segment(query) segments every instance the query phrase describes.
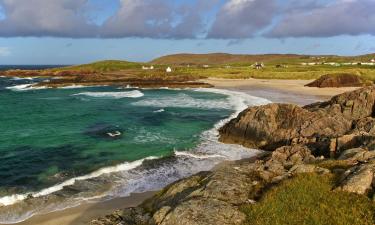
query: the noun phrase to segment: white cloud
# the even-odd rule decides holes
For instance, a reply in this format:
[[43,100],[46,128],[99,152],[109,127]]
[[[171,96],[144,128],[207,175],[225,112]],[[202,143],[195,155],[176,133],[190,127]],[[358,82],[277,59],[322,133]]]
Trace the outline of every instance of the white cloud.
[[226,4],[220,10],[217,15],[213,25],[210,30],[208,34],[208,38],[219,38],[228,39],[248,38],[254,36],[257,32],[271,24],[274,15],[277,9],[275,0],[228,0]]
[[288,14],[284,14],[282,20],[266,35],[273,37],[329,37],[341,35],[353,35],[370,34],[375,35],[375,0],[334,0],[316,7],[314,8],[302,8],[289,11]]

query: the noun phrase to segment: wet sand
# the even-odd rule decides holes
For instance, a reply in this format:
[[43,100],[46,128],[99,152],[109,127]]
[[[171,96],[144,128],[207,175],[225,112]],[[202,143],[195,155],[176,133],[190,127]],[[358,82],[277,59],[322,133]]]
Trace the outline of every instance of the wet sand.
[[72,208],[43,215],[37,215],[23,222],[15,224],[18,225],[82,225],[87,224],[94,219],[110,214],[116,210],[125,208],[138,206],[140,204],[145,200],[153,196],[156,192],[145,192],[147,193],[133,194],[129,197],[119,198],[103,202],[97,203],[89,203],[83,204],[77,207]]

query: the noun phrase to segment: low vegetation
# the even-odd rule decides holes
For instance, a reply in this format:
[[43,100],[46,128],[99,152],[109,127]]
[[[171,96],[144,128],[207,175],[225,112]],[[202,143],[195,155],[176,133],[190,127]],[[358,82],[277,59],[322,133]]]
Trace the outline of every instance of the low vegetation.
[[331,191],[335,183],[335,177],[331,175],[301,174],[274,187],[265,193],[260,202],[256,204],[243,206],[242,211],[248,216],[245,225],[272,225],[276,224],[283,225],[299,225],[303,224],[330,225],[354,225],[352,224],[371,225],[375,223],[374,214],[375,204],[367,197],[354,194],[336,191]]

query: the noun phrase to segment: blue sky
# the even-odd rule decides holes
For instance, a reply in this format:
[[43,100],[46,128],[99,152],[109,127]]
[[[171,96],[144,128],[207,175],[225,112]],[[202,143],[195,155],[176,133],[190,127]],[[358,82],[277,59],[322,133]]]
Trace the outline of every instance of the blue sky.
[[121,59],[133,61],[147,61],[162,55],[185,52],[196,53],[223,52],[247,54],[272,53],[324,54],[353,55],[375,53],[375,0],[208,0],[60,0],[0,0],[0,64],[77,64],[106,59]]

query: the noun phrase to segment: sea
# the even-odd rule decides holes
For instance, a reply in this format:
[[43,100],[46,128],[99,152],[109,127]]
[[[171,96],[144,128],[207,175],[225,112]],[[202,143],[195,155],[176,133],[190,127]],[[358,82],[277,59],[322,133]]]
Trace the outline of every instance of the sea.
[[0,77],[0,223],[7,224],[21,222],[37,214],[43,214],[76,206],[89,202],[105,201],[115,198],[128,196],[132,193],[140,193],[159,189],[175,181],[201,171],[209,170],[219,163],[228,160],[236,160],[253,156],[259,152],[234,145],[229,145],[218,142],[218,128],[247,107],[269,103],[268,100],[233,91],[200,88],[196,89],[141,89],[134,87],[100,86],[87,87],[75,86],[53,89],[43,87],[33,88],[32,85],[47,78]]

